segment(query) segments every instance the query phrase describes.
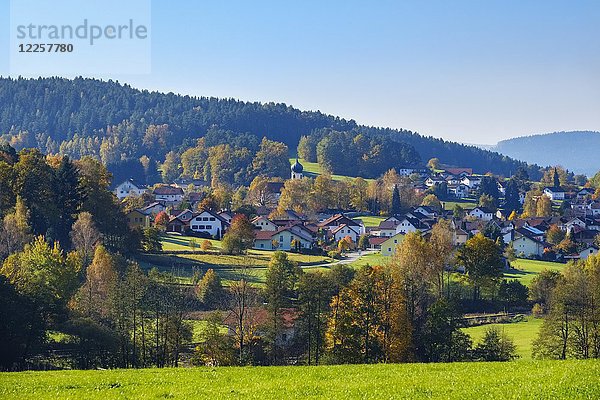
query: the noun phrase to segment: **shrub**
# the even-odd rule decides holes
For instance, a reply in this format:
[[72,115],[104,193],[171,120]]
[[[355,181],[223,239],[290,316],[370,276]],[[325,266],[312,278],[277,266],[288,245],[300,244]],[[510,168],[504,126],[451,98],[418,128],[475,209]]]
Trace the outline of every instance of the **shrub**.
[[201,250],[206,251],[212,249],[212,242],[209,240],[204,240],[201,244]]
[[480,343],[478,343],[474,351],[475,358],[480,361],[509,361],[518,358],[514,342],[497,328],[490,328],[487,329],[483,338]]

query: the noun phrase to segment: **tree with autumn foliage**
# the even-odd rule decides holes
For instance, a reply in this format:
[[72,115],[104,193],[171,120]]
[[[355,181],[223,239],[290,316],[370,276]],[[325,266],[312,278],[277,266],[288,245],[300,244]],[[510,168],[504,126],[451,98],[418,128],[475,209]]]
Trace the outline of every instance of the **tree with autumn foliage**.
[[169,222],[169,215],[164,211],[160,211],[156,216],[154,222],[155,227],[156,227],[164,231],[166,229]]
[[253,246],[255,235],[255,227],[248,219],[248,217],[242,214],[236,214],[233,218],[227,232],[223,237],[222,242],[222,250],[227,254],[241,254]]

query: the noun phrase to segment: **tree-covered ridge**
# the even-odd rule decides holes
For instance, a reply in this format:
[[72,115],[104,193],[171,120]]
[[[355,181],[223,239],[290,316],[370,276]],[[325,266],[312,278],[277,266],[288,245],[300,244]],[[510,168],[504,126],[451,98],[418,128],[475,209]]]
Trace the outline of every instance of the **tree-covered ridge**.
[[[82,78],[73,79],[55,78],[24,79],[0,78],[0,136],[16,148],[36,147],[46,153],[61,153],[76,159],[88,155],[101,159],[117,177],[127,175],[133,170],[155,170],[156,164],[164,162],[166,155],[172,151],[180,155],[213,128],[239,135],[249,135],[281,142],[294,149],[303,135],[321,137],[324,129],[339,132],[357,142],[363,139],[367,147],[374,141],[381,143],[398,142],[397,152],[391,151],[392,155],[400,155],[389,160],[390,151],[383,146],[381,152],[362,152],[359,157],[365,156],[367,168],[362,175],[373,178],[394,165],[416,162],[415,152],[423,161],[435,156],[446,164],[472,167],[477,172],[493,172],[498,174],[509,175],[525,164],[495,153],[468,146],[420,135],[410,131],[359,126],[352,120],[347,120],[317,112],[302,111],[281,103],[242,102],[237,100],[186,96],[135,89],[128,85],[116,82]],[[346,167],[346,163],[331,166],[335,171]],[[530,168],[530,175],[535,178],[537,168]]]
[[592,175],[600,169],[600,162],[597,157],[597,150],[600,146],[600,132],[588,131],[573,131],[569,132],[558,132],[520,137],[501,141],[493,149],[506,155],[544,166],[559,164],[578,174]]

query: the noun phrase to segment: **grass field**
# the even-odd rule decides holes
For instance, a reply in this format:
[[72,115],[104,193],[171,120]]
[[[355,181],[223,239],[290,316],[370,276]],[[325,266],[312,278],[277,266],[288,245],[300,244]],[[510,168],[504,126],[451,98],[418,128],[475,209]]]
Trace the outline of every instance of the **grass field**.
[[210,241],[214,250],[217,251],[221,248],[221,242],[217,240],[197,238],[189,236],[182,236],[169,234],[161,237],[161,241],[163,249],[163,251],[188,251],[193,250],[191,245],[194,240],[196,244],[196,250],[200,250],[201,245],[206,239]]
[[[164,272],[171,272],[179,279],[180,283],[186,284],[190,283],[195,269],[204,271],[211,269],[216,271],[227,286],[231,280],[239,280],[239,269],[246,266],[251,273],[249,278],[252,282],[260,284],[264,282],[266,270],[274,251],[258,250],[248,250],[247,255],[224,255],[220,253],[221,241],[211,240],[213,247],[208,254],[183,254],[179,253],[165,254],[151,254],[141,255],[138,260],[144,269],[150,269],[155,267]],[[204,239],[195,238],[186,236],[166,235],[161,240],[164,252],[193,251],[189,244],[194,238],[199,245]],[[316,266],[333,262],[331,258],[324,256],[307,255],[288,252],[289,258],[304,267]],[[199,246],[196,251],[200,252]]]
[[85,371],[57,371],[6,373],[0,374],[0,399],[34,399],[38,400],[83,399],[229,399],[419,399],[441,398],[446,399],[588,399],[597,398],[600,393],[600,361],[529,361],[505,363],[406,364],[386,365],[382,364],[305,367],[242,367]]
[[368,254],[362,256],[352,263],[350,264],[353,268],[357,269],[363,266],[368,264],[372,266],[377,265],[384,265],[390,261],[391,257],[387,256],[384,256],[379,253],[374,253],[372,254]]
[[459,205],[464,209],[474,208],[477,206],[477,202],[463,201],[443,201],[444,209],[446,210],[450,210],[450,211],[454,209],[455,205]]
[[357,220],[361,220],[365,226],[370,227],[378,227],[381,221],[385,220],[386,218],[387,217],[373,216],[363,216],[354,218],[353,219]]
[[496,327],[502,332],[503,332],[514,341],[518,355],[524,360],[528,360],[531,359],[532,349],[532,342],[536,339],[543,320],[529,316],[524,321],[513,323],[506,323],[490,324],[464,328],[463,331],[469,334],[476,344],[483,336],[486,330],[492,327]]
[[[304,173],[310,176],[311,175],[316,176],[314,175],[319,175],[322,173],[321,168],[318,163],[314,163],[308,162],[302,159],[298,159],[304,168]],[[332,180],[341,180],[354,179],[354,177],[341,175],[331,175]],[[296,160],[295,158],[290,158],[290,164],[294,164]],[[365,178],[367,182],[373,181],[373,179],[369,179]]]
[[562,271],[566,266],[566,264],[533,260],[522,259],[518,259],[511,262],[511,269],[504,274],[505,277],[509,279],[517,279],[526,285],[529,285],[535,276],[545,269],[551,270]]

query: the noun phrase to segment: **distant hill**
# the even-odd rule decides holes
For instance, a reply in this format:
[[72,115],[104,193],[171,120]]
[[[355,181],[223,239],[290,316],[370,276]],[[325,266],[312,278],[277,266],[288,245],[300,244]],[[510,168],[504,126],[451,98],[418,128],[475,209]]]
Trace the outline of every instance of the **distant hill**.
[[591,176],[600,170],[600,132],[590,131],[572,131],[570,132],[558,132],[521,137],[500,141],[492,150],[514,158],[543,166],[560,165],[574,172]]
[[[73,79],[55,78],[23,79],[0,78],[0,138],[17,148],[36,147],[47,153],[67,154],[74,158],[90,155],[101,159],[117,177],[133,176],[135,171],[141,171],[140,158],[156,163],[165,160],[165,156],[170,150],[180,154],[186,149],[195,145],[198,138],[205,137],[210,130],[216,128],[227,132],[228,142],[244,134],[284,142],[294,154],[301,136],[313,135],[317,131],[332,130],[372,151],[367,154],[357,153],[366,163],[385,163],[385,168],[392,168],[419,159],[422,164],[432,157],[438,157],[443,164],[470,168],[479,173],[491,172],[508,176],[520,167],[527,167],[532,178],[539,174],[539,168],[480,148],[423,136],[409,130],[377,128],[358,125],[355,121],[343,119],[316,111],[302,111],[282,103],[262,103],[204,97],[196,97],[139,90],[117,82],[82,78]],[[384,146],[387,140],[398,142],[396,146]],[[343,152],[339,146],[330,146],[332,151]],[[397,152],[386,151],[393,147]]]

